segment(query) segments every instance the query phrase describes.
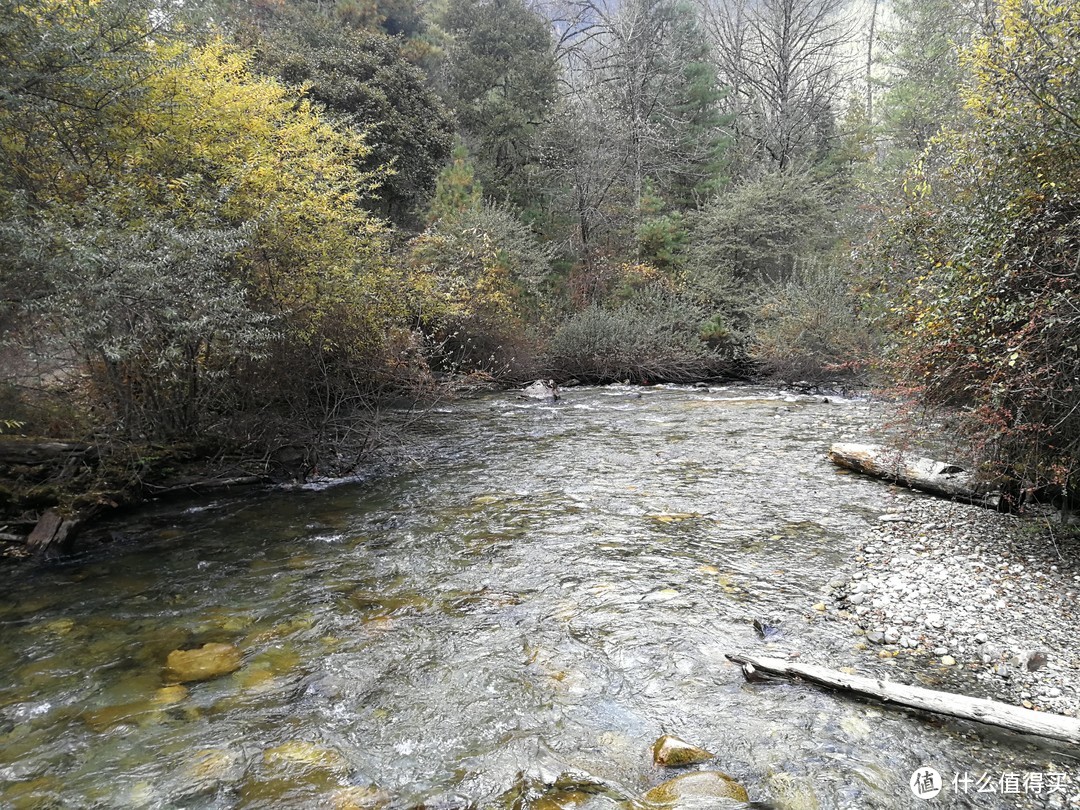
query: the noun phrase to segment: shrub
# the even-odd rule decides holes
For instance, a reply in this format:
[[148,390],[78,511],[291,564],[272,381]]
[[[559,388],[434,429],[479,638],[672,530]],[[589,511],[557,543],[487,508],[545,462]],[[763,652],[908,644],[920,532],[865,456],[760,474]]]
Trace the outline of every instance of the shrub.
[[549,362],[557,376],[571,377],[590,382],[609,382],[629,379],[636,382],[687,381],[717,373],[728,366],[723,356],[708,345],[702,337],[706,312],[679,292],[659,283],[653,283],[637,291],[623,303],[607,307],[595,304],[569,316],[556,327],[548,346]]
[[858,299],[850,275],[823,261],[801,263],[788,280],[762,287],[756,292],[749,356],[764,372],[783,379],[820,380],[843,373],[848,374],[864,370],[872,355],[874,344],[869,326],[858,314]]
[[541,244],[532,232],[508,207],[477,202],[439,219],[409,244],[409,261],[413,269],[418,319],[438,350],[435,357],[443,367],[452,365],[455,371],[483,370],[492,373],[506,373],[516,349],[524,349],[522,338],[526,316],[539,310],[539,293],[550,272],[551,247]]

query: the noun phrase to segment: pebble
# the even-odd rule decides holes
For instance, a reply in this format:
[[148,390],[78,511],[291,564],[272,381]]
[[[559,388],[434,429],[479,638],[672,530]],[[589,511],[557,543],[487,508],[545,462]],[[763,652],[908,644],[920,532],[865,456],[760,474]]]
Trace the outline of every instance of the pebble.
[[858,539],[861,552],[831,579],[825,604],[847,608],[831,614],[862,629],[865,635],[861,647],[876,657],[861,666],[873,672],[885,672],[897,664],[913,668],[942,665],[982,682],[985,695],[1014,704],[1048,699],[1046,710],[1069,716],[1080,715],[1080,658],[1075,651],[1075,628],[1080,625],[1076,583],[1080,583],[1080,560],[1061,559],[1049,539],[1038,531],[1043,519],[1007,516],[980,508],[933,499],[909,499],[905,496]]

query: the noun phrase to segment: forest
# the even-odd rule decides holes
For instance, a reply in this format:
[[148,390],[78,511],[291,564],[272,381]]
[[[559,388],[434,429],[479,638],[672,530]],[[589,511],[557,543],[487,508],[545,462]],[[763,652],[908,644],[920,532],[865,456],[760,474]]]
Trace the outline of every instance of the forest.
[[[376,414],[389,401],[432,399],[471,385],[527,383],[686,382],[725,377],[872,385],[932,411],[962,435],[985,472],[1020,489],[1076,487],[1080,446],[1080,4],[1051,0],[259,0],[0,0],[0,427],[4,434],[88,441],[128,483],[180,458],[301,458],[304,472],[349,469],[377,442]],[[33,481],[29,493],[0,492],[9,510],[54,505],[61,496]]]

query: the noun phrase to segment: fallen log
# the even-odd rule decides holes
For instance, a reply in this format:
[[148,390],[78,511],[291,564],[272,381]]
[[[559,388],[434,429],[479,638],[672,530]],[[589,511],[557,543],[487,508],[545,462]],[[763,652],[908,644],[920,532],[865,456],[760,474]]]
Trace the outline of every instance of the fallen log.
[[976,480],[972,473],[959,466],[923,457],[910,457],[895,449],[880,445],[849,443],[835,443],[828,450],[828,459],[838,466],[945,498],[961,501],[989,508],[998,508],[1001,498],[998,492],[990,491]]
[[208,478],[192,479],[181,482],[173,482],[167,485],[159,487],[148,485],[145,490],[149,496],[156,498],[163,498],[178,495],[204,495],[240,487],[263,486],[272,483],[272,479],[266,476],[254,475],[246,475],[226,478]]
[[747,680],[760,680],[760,673],[796,679],[902,706],[983,723],[1021,733],[1035,735],[1080,745],[1080,719],[1026,709],[987,699],[977,698],[848,674],[817,665],[799,664],[773,658],[728,654],[726,658],[740,665]]
[[34,465],[47,463],[73,456],[83,455],[93,451],[93,446],[84,443],[49,440],[40,440],[6,435],[0,442],[0,466],[19,465]]

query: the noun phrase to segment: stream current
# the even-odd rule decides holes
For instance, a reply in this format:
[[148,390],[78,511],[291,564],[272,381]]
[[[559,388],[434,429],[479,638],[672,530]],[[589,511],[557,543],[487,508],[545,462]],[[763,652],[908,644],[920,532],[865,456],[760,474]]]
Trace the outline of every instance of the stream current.
[[[670,775],[652,764],[649,747],[661,733],[674,733],[717,754],[714,765],[742,783],[759,806],[795,809],[928,807],[908,789],[912,771],[929,764],[945,776],[942,806],[984,808],[1038,807],[1045,798],[954,791],[952,774],[1049,772],[1076,752],[974,725],[912,714],[789,682],[748,683],[724,655],[735,651],[827,661],[850,652],[859,639],[847,624],[814,615],[822,588],[856,552],[859,535],[897,498],[915,497],[836,469],[823,458],[829,443],[880,437],[881,405],[741,387],[611,387],[570,389],[553,405],[497,393],[436,408],[414,431],[405,462],[373,480],[143,510],[117,527],[127,540],[43,568],[0,568],[0,808],[426,807],[514,810],[623,808]],[[167,654],[212,642],[237,645],[244,665],[222,678],[169,688],[162,679]],[[755,618],[777,628],[779,637],[768,645],[753,628]],[[914,683],[918,671],[894,661],[896,679]]]

